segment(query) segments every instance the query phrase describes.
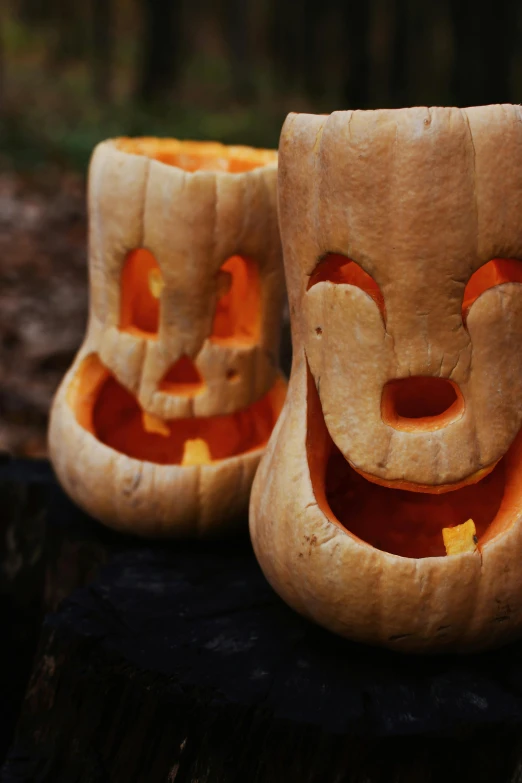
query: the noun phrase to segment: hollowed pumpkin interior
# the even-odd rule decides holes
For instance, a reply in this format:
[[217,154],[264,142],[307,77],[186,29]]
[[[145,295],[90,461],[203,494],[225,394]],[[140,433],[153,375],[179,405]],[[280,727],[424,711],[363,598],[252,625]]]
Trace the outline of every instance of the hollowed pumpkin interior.
[[329,281],[336,284],[342,284],[355,286],[361,289],[373,299],[379,308],[383,317],[386,317],[384,297],[378,284],[358,263],[339,253],[328,253],[318,263],[309,279],[307,290],[319,283]]
[[407,431],[433,431],[447,426],[462,415],[465,407],[463,397],[457,384],[448,379],[431,376],[414,376],[388,382],[383,389],[381,404],[381,412],[383,421],[396,429]]
[[279,379],[265,396],[250,406],[233,414],[220,416],[182,418],[156,422],[161,426],[153,427],[136,400],[114,377],[94,353],[83,360],[69,387],[67,399],[78,423],[102,443],[118,452],[139,460],[160,464],[178,464],[182,465],[211,463],[255,450],[265,446],[282,407],[285,395],[285,383]]
[[117,148],[125,152],[145,156],[163,163],[180,168],[187,172],[204,171],[219,171],[231,173],[243,173],[273,163],[277,162],[277,152],[273,150],[258,149],[242,146],[228,146],[213,142],[203,142],[181,141],[172,139],[145,138],[120,138],[115,143]]
[[194,362],[188,356],[184,355],[177,362],[172,365],[164,376],[159,385],[159,390],[168,393],[179,395],[192,397],[202,392],[205,387],[203,380]]
[[145,248],[137,248],[128,253],[122,269],[121,284],[120,329],[140,337],[150,339],[156,338],[158,333],[160,308],[159,301],[163,284],[163,280],[160,268],[153,254]]
[[[217,299],[210,340],[218,344],[253,344],[259,340],[261,316],[261,289],[257,264],[252,260],[239,255],[235,255],[225,260],[216,277]],[[146,248],[137,248],[128,253],[122,269],[121,286],[120,329],[145,339],[157,339],[160,319],[160,299],[164,284],[160,268],[153,254]],[[199,384],[202,380],[196,377],[197,371],[189,362],[185,361],[173,369],[163,381],[163,390],[180,383],[189,384]]]
[[471,518],[475,523],[478,548],[511,526],[522,513],[522,431],[517,437],[508,452],[483,479],[454,489],[447,485],[442,493],[415,491],[385,487],[367,479],[353,468],[334,444],[325,424],[319,397],[311,374],[308,369],[307,404],[307,455],[313,490],[319,507],[329,519],[354,537],[380,550],[405,557],[418,558],[433,556],[446,556],[442,530],[461,525]]
[[492,259],[481,267],[472,275],[467,284],[464,291],[462,310],[463,318],[465,323],[470,308],[477,298],[488,289],[505,283],[514,282],[522,283],[522,264],[519,260],[513,259]]
[[226,260],[218,274],[218,296],[211,337],[212,341],[219,344],[237,343],[242,344],[251,344],[258,341],[260,328],[260,286],[258,269],[255,261],[236,255]]

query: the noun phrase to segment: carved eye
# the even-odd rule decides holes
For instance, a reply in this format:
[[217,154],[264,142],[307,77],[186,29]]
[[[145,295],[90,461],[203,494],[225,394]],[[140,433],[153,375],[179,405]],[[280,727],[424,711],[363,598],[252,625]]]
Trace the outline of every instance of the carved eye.
[[260,320],[260,286],[259,275],[256,263],[249,259],[236,255],[226,260],[219,271],[217,277],[217,302],[211,338],[213,342],[249,344],[256,342],[259,338]]
[[148,339],[157,337],[159,325],[159,302],[164,283],[160,268],[154,256],[148,249],[138,248],[128,254],[123,267],[121,278],[121,296],[120,329]]
[[385,309],[384,298],[380,288],[374,279],[354,261],[341,254],[329,253],[318,264],[310,277],[307,289],[308,290],[318,283],[328,281],[337,284],[345,284],[359,287],[375,301],[385,318]]
[[509,282],[522,282],[522,263],[515,259],[493,259],[481,267],[472,275],[467,284],[464,291],[462,310],[462,317],[465,324],[470,308],[480,295],[490,288]]

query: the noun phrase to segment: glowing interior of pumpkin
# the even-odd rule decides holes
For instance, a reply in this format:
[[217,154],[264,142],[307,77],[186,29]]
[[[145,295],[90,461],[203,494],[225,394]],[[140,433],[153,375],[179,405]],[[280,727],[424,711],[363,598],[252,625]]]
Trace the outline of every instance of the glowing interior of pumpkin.
[[122,138],[115,142],[119,149],[128,153],[142,155],[169,165],[178,167],[188,172],[203,171],[221,171],[231,173],[241,173],[273,163],[277,162],[277,152],[273,150],[256,149],[242,146],[228,146],[215,142],[203,142],[181,141],[170,139],[142,138]]
[[319,506],[325,515],[351,535],[378,549],[397,555],[415,558],[446,555],[442,530],[459,526],[471,519],[475,525],[478,548],[511,526],[522,513],[522,431],[517,437],[508,452],[487,475],[474,483],[445,487],[446,491],[437,493],[385,487],[367,479],[352,467],[332,441],[325,423],[320,400],[311,374],[308,370],[307,409],[307,455],[313,489]]
[[157,262],[152,253],[144,248],[138,248],[128,253],[122,270],[121,289],[120,329],[149,339],[157,337],[159,325],[159,299],[163,285],[161,271]]
[[112,375],[94,353],[84,359],[70,385],[68,392],[68,401],[78,423],[106,446],[135,459],[161,464],[189,465],[210,463],[265,447],[284,402],[285,386],[282,380],[278,380],[268,394],[250,406],[231,415],[166,420],[158,420],[143,411],[136,400]]
[[223,343],[235,342],[247,344],[255,342],[259,339],[260,321],[260,286],[257,265],[249,259],[237,255],[228,259],[222,266],[218,276],[218,296],[211,338],[214,342]]
[[[250,344],[258,341],[260,329],[260,310],[261,292],[258,268],[255,261],[236,255],[226,260],[218,273],[216,281],[217,299],[212,331],[210,337],[215,343],[230,344]],[[122,269],[121,288],[120,329],[145,339],[157,339],[160,315],[160,299],[164,286],[163,276],[154,255],[146,248],[138,248],[128,253]],[[169,390],[169,385],[183,383],[191,385],[201,383],[193,366],[186,362],[172,370],[170,376],[163,379],[164,390]]]
[[192,397],[200,393],[206,387],[194,362],[188,356],[183,355],[178,361],[169,368],[159,385],[159,390],[168,393]]
[[383,421],[396,429],[407,431],[431,431],[443,428],[461,416],[464,411],[464,400],[459,388],[452,380],[431,376],[414,376],[388,382],[383,389],[381,404],[381,412]]
[[358,287],[367,293],[377,304],[384,318],[386,314],[383,294],[378,284],[359,264],[343,255],[336,253],[329,253],[320,260],[309,279],[307,290],[320,282],[328,281],[339,284],[348,284]]
[[521,262],[515,259],[493,259],[477,270],[470,278],[465,288],[462,309],[464,322],[466,320],[470,307],[483,292],[490,288],[504,283],[513,282],[522,282],[522,266]]

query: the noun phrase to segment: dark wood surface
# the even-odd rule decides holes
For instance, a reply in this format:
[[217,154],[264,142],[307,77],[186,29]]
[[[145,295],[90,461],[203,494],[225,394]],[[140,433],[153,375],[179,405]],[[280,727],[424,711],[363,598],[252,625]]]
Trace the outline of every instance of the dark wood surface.
[[[149,543],[114,535],[76,510],[47,475],[44,493],[34,494],[33,518],[46,518],[37,576],[26,578],[26,596],[42,589],[36,614],[52,609],[45,617],[18,728],[0,779],[7,782],[66,783],[248,783],[388,783],[392,781],[500,783],[522,781],[522,644],[474,657],[416,658],[363,647],[335,637],[294,614],[270,589],[257,566],[246,535],[216,543]],[[0,467],[0,503],[16,479],[20,494],[27,465],[12,463]],[[3,652],[13,667],[20,645],[7,641]],[[27,503],[20,504],[22,518],[28,511]],[[35,637],[36,618],[29,624]]]

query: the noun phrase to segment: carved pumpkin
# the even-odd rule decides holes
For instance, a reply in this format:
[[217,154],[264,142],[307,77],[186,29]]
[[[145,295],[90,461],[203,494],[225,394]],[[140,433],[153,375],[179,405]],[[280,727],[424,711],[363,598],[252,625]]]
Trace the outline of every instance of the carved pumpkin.
[[254,483],[250,514],[253,545],[267,578],[286,601],[303,614],[345,637],[402,650],[469,650],[497,645],[521,633],[522,619],[522,368],[519,351],[522,331],[522,109],[512,106],[493,106],[461,110],[448,108],[339,112],[329,116],[289,115],[282,132],[279,162],[280,221],[292,326],[294,357],[287,399]]
[[55,397],[50,422],[50,454],[59,479],[72,498],[92,515],[114,527],[148,535],[202,534],[220,529],[246,512],[252,480],[261,454],[282,406],[286,386],[278,370],[280,322],[284,285],[276,208],[277,153],[240,147],[149,139],[121,139],[101,143],[94,152],[89,175],[90,315],[85,341]]

